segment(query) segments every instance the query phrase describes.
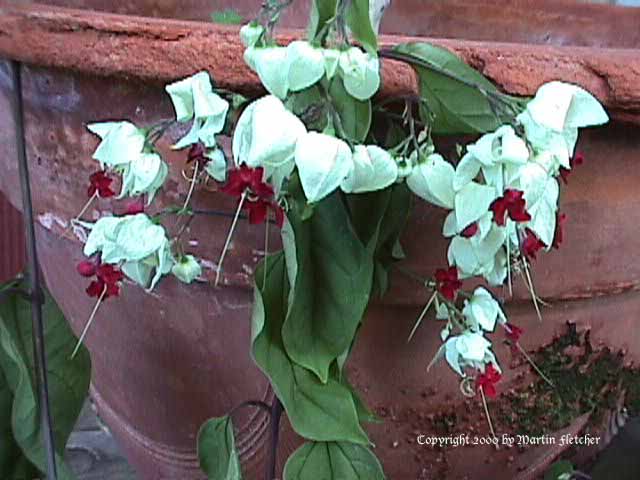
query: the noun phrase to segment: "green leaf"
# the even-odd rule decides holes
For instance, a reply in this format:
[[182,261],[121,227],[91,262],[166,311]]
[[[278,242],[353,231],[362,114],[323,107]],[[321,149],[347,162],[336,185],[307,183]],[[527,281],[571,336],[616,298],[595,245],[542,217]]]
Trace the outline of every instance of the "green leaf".
[[240,463],[237,450],[236,451],[232,419],[228,416],[223,417],[212,418],[202,425],[198,434],[198,456],[201,469],[206,473],[209,480],[241,480],[242,476]]
[[412,195],[404,183],[394,185],[383,191],[348,196],[349,207],[353,224],[361,241],[367,245],[375,258],[372,294],[382,296],[388,288],[388,268],[395,260],[394,250],[410,214]]
[[571,478],[571,474],[573,474],[575,470],[571,462],[565,460],[561,460],[553,464],[544,476],[544,480],[563,480]]
[[371,100],[362,101],[354,98],[345,89],[341,78],[334,78],[330,85],[329,92],[331,99],[341,121],[342,127],[349,139],[357,143],[364,142],[370,130],[372,115]]
[[[41,438],[40,420],[37,406],[38,398],[34,383],[34,362],[32,348],[31,303],[15,294],[0,304],[0,367],[12,396],[11,415],[11,429],[15,445],[10,442],[0,444],[0,458],[6,459],[5,445],[14,449],[18,446],[22,454],[41,471],[45,471],[45,453]],[[59,478],[63,480],[73,479],[73,475],[61,460],[68,437],[74,426],[88,392],[91,367],[88,351],[82,346],[75,358],[71,361],[70,356],[77,341],[60,310],[50,295],[46,294],[43,310],[45,344],[47,351],[47,370],[54,438],[56,446]],[[2,402],[7,403],[7,390],[3,389]],[[11,478],[4,470],[0,474],[0,478]],[[8,426],[4,423],[0,428],[7,430]]]
[[285,102],[287,108],[304,122],[305,126],[310,130],[323,131],[327,125],[327,108],[325,99],[322,96],[317,86],[315,85],[298,92],[291,92]]
[[329,25],[335,18],[337,12],[338,0],[313,0],[311,10],[309,29],[309,41],[312,42],[322,43],[326,37],[329,31]]
[[0,474],[2,478],[9,479],[35,478],[39,476],[38,470],[27,460],[13,437],[11,421],[12,407],[14,399],[13,394],[1,369],[0,372],[0,436],[3,440],[0,444]]
[[230,9],[225,9],[227,10],[216,12],[211,13],[211,19],[214,23],[232,25],[239,25],[244,23],[244,18],[235,11]]
[[287,256],[297,260],[297,276],[289,279],[293,286],[288,312],[282,331],[282,336],[287,353],[293,361],[315,373],[322,382],[327,382],[330,364],[350,346],[368,303],[373,271],[373,263],[371,257],[353,231],[347,211],[339,193],[334,193],[316,205],[313,216],[306,221],[302,221],[299,209],[294,207],[289,212],[288,217],[293,229],[294,244],[289,236],[284,238],[284,246]]
[[342,382],[351,392],[358,416],[361,422],[376,423],[382,423],[382,419],[381,419],[369,408],[350,382],[349,381],[345,373],[346,372],[342,372],[341,377]]
[[379,461],[369,448],[345,442],[308,442],[293,453],[286,463],[283,474],[284,480],[384,480],[385,476]]
[[394,47],[393,52],[401,55],[406,62],[411,63],[418,75],[421,94],[427,104],[428,110],[421,106],[421,114],[424,121],[431,124],[435,134],[451,134],[482,133],[494,130],[503,124],[513,120],[523,108],[523,100],[500,93],[494,85],[481,74],[469,66],[457,56],[445,49],[425,43],[405,43]]
[[[262,262],[256,270],[255,276],[257,284],[254,290],[254,308],[252,318],[252,353],[255,361],[261,369],[269,378],[276,393],[283,404],[292,427],[300,436],[317,441],[345,441],[368,445],[368,438],[359,423],[357,410],[350,390],[331,375],[324,384],[311,372],[293,362],[285,351],[282,339],[282,327],[287,310],[289,291],[287,271],[283,252],[267,257],[267,262]],[[267,269],[266,283],[262,285],[265,265]]]
[[369,0],[351,0],[347,14],[347,23],[355,40],[359,41],[366,50],[372,54],[377,54],[377,36],[372,26],[369,11]]

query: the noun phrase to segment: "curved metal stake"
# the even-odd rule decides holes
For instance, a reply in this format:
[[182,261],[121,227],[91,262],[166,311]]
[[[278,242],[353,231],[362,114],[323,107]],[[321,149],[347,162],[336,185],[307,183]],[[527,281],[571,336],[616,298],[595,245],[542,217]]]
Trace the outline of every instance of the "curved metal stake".
[[266,480],[276,480],[277,454],[279,439],[280,422],[283,411],[283,406],[278,397],[275,394],[271,407],[270,416],[271,436],[270,440],[268,462],[266,466]]
[[32,334],[35,363],[35,371],[41,426],[42,438],[46,455],[47,475],[47,480],[58,480],[55,458],[55,450],[49,400],[42,312],[43,295],[40,283],[36,246],[29,176],[25,145],[23,102],[20,62],[11,61],[11,65],[13,84],[13,104],[14,122],[16,134],[16,145],[22,195],[23,215],[26,237],[27,262],[29,287],[32,317]]

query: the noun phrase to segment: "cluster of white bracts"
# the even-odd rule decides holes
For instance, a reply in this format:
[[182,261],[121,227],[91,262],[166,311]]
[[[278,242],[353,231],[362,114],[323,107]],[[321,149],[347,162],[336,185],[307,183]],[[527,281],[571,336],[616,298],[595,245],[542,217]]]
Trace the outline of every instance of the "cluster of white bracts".
[[[466,147],[466,153],[455,168],[435,152],[414,167],[406,182],[414,193],[432,204],[451,210],[444,223],[443,231],[444,237],[452,237],[448,252],[449,265],[457,267],[461,278],[483,276],[492,286],[504,283],[508,268],[509,254],[518,251],[525,228],[529,228],[548,249],[552,246],[556,229],[559,189],[557,177],[561,168],[569,169],[578,135],[578,128],[606,123],[608,118],[600,103],[589,93],[577,86],[559,82],[551,82],[542,86],[517,119],[524,134],[521,138],[511,126],[505,125]],[[472,299],[463,310],[468,330],[457,336],[448,338],[451,327],[449,323],[443,334],[444,345],[441,352],[455,371],[463,375],[463,367],[470,366],[484,370],[483,364],[490,362],[497,365],[490,349],[491,344],[483,335],[483,331],[493,331],[496,317],[505,322],[498,304],[485,289],[477,289]],[[497,225],[489,208],[493,201],[502,196],[507,188],[522,191],[531,221],[516,223],[507,218],[504,226]],[[463,230],[473,223],[477,224],[477,232],[469,238],[459,235]],[[448,313],[440,308],[439,317],[448,320]]]
[[[103,263],[120,265],[125,275],[145,288],[152,289],[163,274],[171,272],[181,281],[189,283],[201,275],[201,267],[192,255],[183,256],[176,261],[171,254],[170,244],[163,227],[154,223],[144,214],[119,217],[105,217],[92,224],[84,224],[90,231],[84,250],[85,255],[90,256],[100,251]],[[89,124],[88,129],[102,139],[93,156],[101,166],[122,174],[122,189],[120,197],[147,194],[149,204],[167,177],[168,167],[157,152],[147,142],[147,132],[126,121]],[[205,168],[208,174],[220,181],[224,180],[226,173],[226,163],[221,149],[217,148],[216,137],[224,128],[229,104],[214,92],[208,72],[202,72],[167,86],[166,89],[172,100],[178,122],[193,122],[190,132],[173,146],[178,149],[201,142],[206,148],[205,155],[210,159]]]
[[164,182],[168,173],[168,166],[157,153],[145,151],[146,136],[144,132],[128,121],[108,122],[89,124],[88,128],[91,132],[99,136],[102,140],[92,157],[99,162],[102,168],[110,168],[122,175],[122,186],[119,198],[148,194],[148,202],[151,202],[156,192]]
[[[254,23],[242,27],[241,36],[246,46],[245,59],[271,94],[252,102],[240,116],[235,129],[232,149],[235,166],[263,167],[265,177],[279,193],[284,181],[297,169],[308,202],[318,202],[339,188],[348,194],[380,190],[405,178],[410,189],[420,198],[450,211],[442,231],[451,241],[448,253],[449,264],[456,267],[461,278],[481,276],[494,286],[505,282],[510,253],[519,250],[521,229],[528,228],[549,248],[553,244],[559,193],[557,177],[561,168],[569,169],[579,128],[604,123],[609,119],[596,98],[577,86],[556,82],[544,84],[517,119],[517,126],[504,125],[469,146],[456,168],[432,150],[398,160],[378,145],[350,145],[328,132],[310,131],[282,102],[290,92],[297,92],[338,75],[350,95],[362,101],[371,98],[380,87],[379,59],[355,47],[339,50],[318,48],[299,40],[285,47],[264,44],[262,27]],[[190,255],[177,262],[172,257],[164,230],[143,214],[135,216],[103,218],[94,224],[85,247],[86,256],[101,251],[103,262],[122,264],[123,272],[140,284],[152,288],[161,276],[170,271],[187,283],[200,274],[200,267]],[[122,196],[147,193],[151,199],[166,177],[167,167],[157,153],[145,150],[146,134],[129,122],[109,122],[89,125],[89,129],[103,139],[93,157],[104,166],[123,173]],[[208,74],[203,72],[167,86],[179,122],[193,122],[190,132],[175,145],[176,149],[203,142],[211,157],[206,170],[219,181],[225,178],[226,164],[215,138],[224,128],[229,105],[214,92]],[[484,333],[493,331],[497,323],[507,323],[499,304],[485,288],[477,288],[462,310],[465,331],[451,337],[452,323],[445,305],[438,305],[437,317],[448,321],[442,332],[443,345],[439,353],[460,376],[468,366],[483,371],[487,363],[498,364]],[[489,206],[508,189],[522,190],[531,221],[516,224],[507,218],[505,226],[496,224]],[[475,222],[477,229],[472,236],[460,234]]]
[[266,177],[278,192],[283,182],[297,168],[304,192],[309,202],[317,202],[339,188],[348,193],[358,193],[382,189],[394,183],[398,177],[397,161],[385,150],[375,145],[358,145],[352,150],[347,143],[329,134],[307,130],[303,123],[275,96],[269,95],[255,101],[246,108],[237,123],[233,139],[233,155],[237,165],[244,163],[251,167],[264,167]]
[[289,92],[297,92],[313,86],[325,77],[330,80],[339,75],[347,92],[357,100],[366,100],[372,97],[380,87],[379,59],[354,46],[344,50],[319,48],[305,41],[295,41],[284,47],[277,45],[262,45],[263,27],[253,22],[241,28],[241,37],[246,47],[244,58],[248,66],[256,72],[268,92],[281,99],[285,99]]

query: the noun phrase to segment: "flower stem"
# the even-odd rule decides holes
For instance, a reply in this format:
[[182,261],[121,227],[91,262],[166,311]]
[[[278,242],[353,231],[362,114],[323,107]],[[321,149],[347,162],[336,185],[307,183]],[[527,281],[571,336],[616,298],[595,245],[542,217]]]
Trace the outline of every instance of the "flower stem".
[[542,321],[542,317],[538,302],[538,298],[533,285],[532,279],[530,274],[528,262],[524,256],[522,258],[524,269],[526,277],[526,283],[530,292],[539,321]]
[[515,345],[535,371],[541,376],[541,378],[553,388],[555,388],[555,386],[551,380],[547,377],[535,363],[532,359],[520,344],[519,342],[515,342]]
[[409,343],[413,337],[415,333],[432,304],[436,298],[438,292],[434,291],[423,310],[422,311],[409,335],[408,340],[407,338],[407,343]]
[[[494,430],[487,403],[483,388],[484,387],[480,386],[479,389],[486,417],[491,434],[493,438],[497,438]],[[495,446],[497,450],[498,449],[498,445],[496,444]]]
[[222,269],[222,265],[232,237],[234,231],[243,205],[246,198],[247,193],[245,190],[242,194],[230,229],[218,263],[215,282],[214,286],[218,286]]
[[70,220],[69,224],[65,230],[61,233],[59,238],[66,237],[68,232],[71,230],[75,222],[79,220],[86,212],[93,202],[98,196],[97,190],[89,199],[78,214],[71,220]]
[[70,357],[72,360],[77,353],[90,327],[105,296],[107,292],[107,285],[105,285],[101,294],[97,301],[87,322]]
[[198,168],[199,163],[195,161],[193,177],[190,181],[190,186],[188,194],[184,204],[181,211],[182,212],[186,211],[189,204],[197,182]]

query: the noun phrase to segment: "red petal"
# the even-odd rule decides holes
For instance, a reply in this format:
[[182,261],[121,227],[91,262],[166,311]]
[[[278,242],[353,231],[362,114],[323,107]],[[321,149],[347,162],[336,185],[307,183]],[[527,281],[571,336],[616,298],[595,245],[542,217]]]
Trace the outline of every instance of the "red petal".
[[493,201],[489,208],[489,210],[493,212],[494,216],[493,218],[495,222],[498,226],[504,226],[506,222],[506,215],[508,207],[508,203],[504,196]]
[[514,343],[517,343],[524,332],[525,331],[521,328],[515,325],[511,324],[506,324],[506,330],[505,328],[506,336],[507,338]]
[[584,162],[584,155],[580,152],[576,152],[572,158],[570,160],[570,165],[573,169],[573,167],[582,165]]
[[526,231],[526,236],[522,242],[521,249],[524,255],[527,257],[535,260],[538,251],[546,247],[546,245],[537,237],[533,231],[528,228],[524,231]]
[[559,171],[560,176],[562,180],[565,185],[568,185],[568,178],[571,172],[571,170],[561,167]]
[[96,276],[101,280],[108,284],[114,284],[118,282],[123,280],[124,276],[120,270],[109,264],[101,264],[97,269]]
[[479,228],[477,221],[465,227],[467,228],[463,229],[460,235],[465,238],[471,238],[478,232]]
[[269,204],[261,200],[246,202],[245,205],[249,212],[249,223],[253,225],[258,224],[264,223],[267,218],[268,208]]
[[98,297],[101,295],[104,288],[104,282],[101,281],[103,280],[95,280],[90,283],[86,290],[87,295],[91,297]]
[[456,267],[450,267],[446,269],[436,269],[435,275],[436,281],[441,282],[456,282],[458,279],[458,271]]
[[512,203],[508,208],[509,216],[513,221],[520,222],[526,222],[532,219],[530,215],[525,208],[526,203],[524,199],[520,199]]
[[96,272],[96,265],[94,262],[85,260],[78,263],[76,267],[79,274],[85,277],[92,277]]
[[523,196],[524,192],[520,190],[516,189],[506,189],[504,192],[503,197],[507,202],[507,203],[511,204],[519,201],[523,199]]
[[200,163],[204,165],[210,160],[205,155],[206,151],[204,146],[201,142],[193,145],[189,150],[187,156],[187,163],[196,162]]
[[254,170],[252,177],[251,189],[254,194],[259,197],[263,199],[270,199],[274,195],[274,191],[272,186],[267,183],[263,182],[264,171],[262,167],[259,167]]
[[101,187],[98,189],[98,193],[101,198],[109,198],[115,196],[115,192],[109,187]]
[[439,291],[446,300],[452,301],[455,299],[456,289],[451,285],[447,283],[442,285],[438,288]]
[[125,214],[128,215],[133,215],[144,212],[144,202],[143,197],[139,197],[138,199],[128,203],[125,210]]
[[114,283],[115,284],[107,284],[107,289],[105,294],[105,298],[116,296],[119,296],[120,291],[120,287],[119,285]]
[[559,213],[557,217],[556,226],[553,243],[552,245],[555,249],[559,249],[560,246],[564,239],[564,224],[567,218],[567,215],[563,213]]
[[244,193],[246,189],[251,187],[252,178],[254,170],[243,164],[238,168],[235,168],[229,172],[228,181],[220,190],[224,193],[234,196],[240,196]]

